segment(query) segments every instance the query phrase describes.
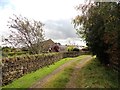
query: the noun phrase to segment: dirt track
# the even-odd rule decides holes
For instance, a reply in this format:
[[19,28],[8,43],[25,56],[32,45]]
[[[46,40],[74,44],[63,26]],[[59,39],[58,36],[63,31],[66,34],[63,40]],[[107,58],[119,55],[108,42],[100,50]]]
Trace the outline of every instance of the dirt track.
[[[31,86],[29,90],[33,88],[42,88],[42,86],[46,84],[49,80],[50,78],[54,77],[54,75],[60,72],[65,69],[65,68],[69,66],[74,62],[78,61],[80,59],[74,59],[72,60],[71,60],[68,62],[62,65],[51,73],[45,77],[40,80],[32,86]],[[76,75],[77,77],[77,72],[78,70],[76,69],[80,69],[83,65],[84,67],[85,63],[89,61],[89,59],[90,61],[92,57],[91,56],[87,56],[83,59],[79,61],[81,62],[77,63],[77,65],[75,65],[74,70],[70,79],[70,80],[66,86],[66,88],[76,88],[76,85],[74,85],[74,81],[77,79]]]
[[89,56],[87,57],[82,60],[74,67],[74,71],[71,76],[70,81],[67,83],[66,88],[80,88],[76,86],[76,83],[75,83],[78,78],[78,72],[90,59],[91,61],[91,58],[93,57]]

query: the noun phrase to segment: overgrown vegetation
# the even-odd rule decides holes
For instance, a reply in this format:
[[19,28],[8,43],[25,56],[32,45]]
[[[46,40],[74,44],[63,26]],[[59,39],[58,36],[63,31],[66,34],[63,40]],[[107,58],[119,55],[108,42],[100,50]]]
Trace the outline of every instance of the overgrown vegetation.
[[97,59],[93,59],[90,63],[89,61],[88,64],[80,70],[79,69],[78,73],[79,71],[78,78],[75,84],[78,86],[76,87],[85,88],[116,88],[120,87],[120,82],[119,84],[118,77],[119,77],[117,72],[115,72],[111,69],[107,67],[105,67],[102,65],[100,63]]
[[70,45],[72,46],[68,46],[67,49],[67,51],[81,51],[79,49],[74,46]]
[[2,55],[3,59],[5,57],[9,57],[16,56],[29,54],[28,51],[23,50],[20,48],[16,48],[5,46],[6,47],[1,47]]
[[101,62],[102,63],[106,65],[110,63],[116,63],[116,65],[119,65],[119,60],[118,56],[120,53],[120,32],[120,2],[91,2],[91,0],[86,0],[90,3],[85,3],[87,4],[83,5],[78,6],[77,10],[81,10],[82,12],[82,14],[77,16],[76,17],[73,21],[75,27],[78,33],[78,35],[82,37],[86,41],[87,45],[92,53],[92,54],[97,56]]

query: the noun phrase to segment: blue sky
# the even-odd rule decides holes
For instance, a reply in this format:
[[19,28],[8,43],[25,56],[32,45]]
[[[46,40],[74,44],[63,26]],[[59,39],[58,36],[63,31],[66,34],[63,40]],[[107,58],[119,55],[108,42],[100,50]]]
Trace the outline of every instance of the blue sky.
[[0,8],[4,8],[5,6],[9,4],[9,0],[0,0]]
[[21,15],[31,19],[34,19],[43,22],[45,25],[45,29],[44,27],[46,39],[50,39],[49,38],[56,42],[60,42],[62,44],[69,44],[70,41],[72,45],[73,44],[85,45],[85,43],[81,42],[77,35],[76,36],[76,31],[74,29],[72,23],[71,25],[72,19],[77,15],[81,13],[79,11],[78,13],[75,9],[76,6],[82,3],[84,3],[84,0],[0,0],[0,19],[1,17],[0,24],[0,36],[6,36],[10,34],[9,30],[7,26],[7,23],[9,19],[9,17],[13,17],[13,14],[20,15],[21,13]]

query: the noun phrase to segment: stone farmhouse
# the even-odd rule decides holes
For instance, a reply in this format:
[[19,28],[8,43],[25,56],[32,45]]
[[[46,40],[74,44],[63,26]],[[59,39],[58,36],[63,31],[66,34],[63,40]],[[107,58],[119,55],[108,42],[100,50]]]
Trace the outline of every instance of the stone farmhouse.
[[55,44],[50,38],[49,40],[43,41],[42,43],[43,47],[42,45],[43,50],[41,51],[46,52],[48,51],[50,47],[54,46]]
[[47,51],[52,52],[61,52],[66,51],[66,49],[67,47],[63,45],[62,45],[59,43],[55,43],[50,39],[42,42],[43,46],[43,50],[41,51],[45,52],[49,52]]

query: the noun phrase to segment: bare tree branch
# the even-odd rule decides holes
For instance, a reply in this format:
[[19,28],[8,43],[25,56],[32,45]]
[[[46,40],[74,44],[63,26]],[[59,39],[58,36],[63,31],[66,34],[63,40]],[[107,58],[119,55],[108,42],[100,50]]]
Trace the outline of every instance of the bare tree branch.
[[30,20],[25,17],[20,16],[22,15],[18,16],[14,15],[14,18],[10,18],[10,21],[8,22],[8,26],[11,30],[12,28],[11,33],[12,33],[9,37],[4,40],[6,42],[15,46],[20,46],[20,45],[24,47],[29,48],[30,52],[35,53],[33,54],[37,54],[41,52],[42,43],[40,42],[44,41],[44,37],[43,28],[44,24],[42,22],[34,20]]

